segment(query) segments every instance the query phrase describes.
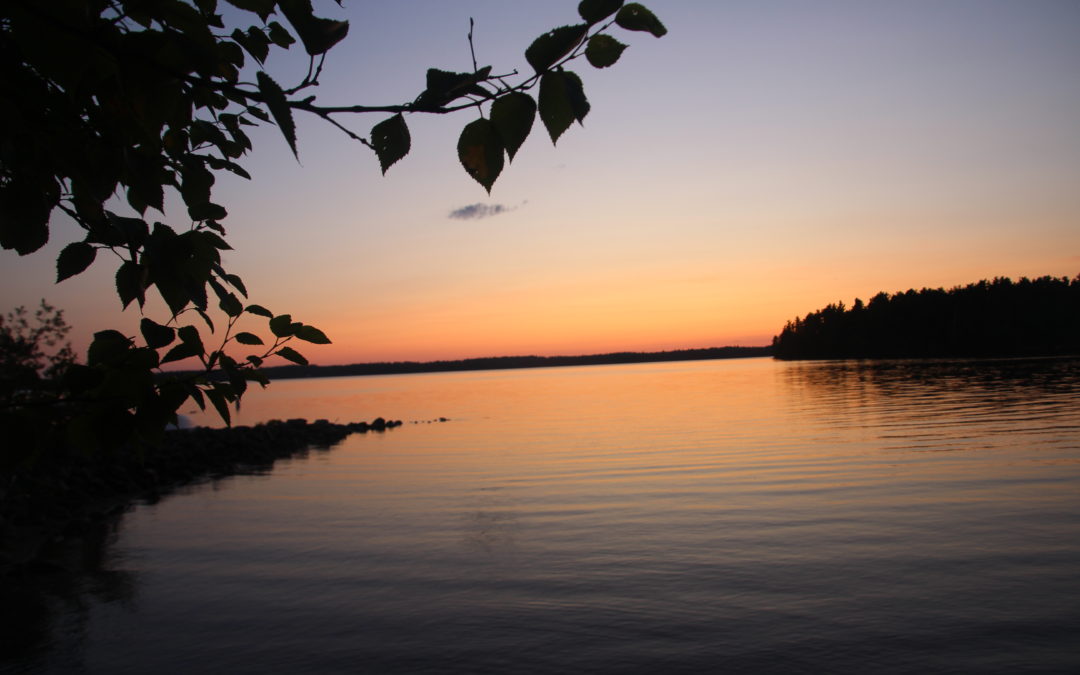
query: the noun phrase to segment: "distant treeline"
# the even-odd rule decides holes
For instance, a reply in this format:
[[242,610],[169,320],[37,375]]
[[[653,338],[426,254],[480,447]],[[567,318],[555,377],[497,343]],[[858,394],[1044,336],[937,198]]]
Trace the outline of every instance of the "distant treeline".
[[291,366],[271,367],[262,369],[271,380],[278,379],[438,372],[572,366],[694,360],[735,358],[767,356],[772,353],[771,347],[721,347],[657,352],[629,352],[576,356],[516,356],[476,358],[427,362],[389,362],[328,366]]
[[1015,282],[1008,278],[997,278],[947,290],[926,288],[893,294],[878,293],[866,305],[858,298],[849,309],[841,302],[788,322],[781,333],[773,339],[774,356],[779,359],[881,358],[991,356],[1024,356],[1080,354],[1080,278],[1071,279],[1045,276],[1032,280],[1023,278]]

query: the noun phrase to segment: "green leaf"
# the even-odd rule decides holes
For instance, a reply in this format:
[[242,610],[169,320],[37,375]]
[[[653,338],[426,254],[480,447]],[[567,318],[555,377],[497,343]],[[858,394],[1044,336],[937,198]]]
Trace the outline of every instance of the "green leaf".
[[606,68],[616,63],[627,46],[609,35],[603,34],[598,34],[590,38],[585,52],[587,60],[596,68]]
[[253,304],[246,307],[245,311],[249,313],[261,316],[272,319],[275,317],[269,310],[259,305]]
[[371,131],[372,145],[379,159],[383,174],[385,174],[389,167],[408,154],[411,146],[411,140],[409,131],[402,115],[398,114],[374,126]]
[[148,318],[143,318],[140,323],[140,330],[149,348],[157,349],[169,345],[175,340],[175,329],[171,327],[158,324]]
[[277,337],[290,337],[294,332],[290,314],[275,316],[269,320],[269,326],[272,333]]
[[260,345],[264,344],[264,341],[256,335],[249,332],[239,332],[234,337],[238,343],[246,345]]
[[623,4],[623,0],[583,0],[579,4],[578,9],[579,15],[590,25],[596,24],[609,16],[619,9]]
[[277,350],[276,354],[290,361],[299,365],[309,365],[307,359],[293,349],[286,346],[282,346]]
[[316,344],[331,344],[330,340],[321,330],[309,325],[303,325],[295,333],[296,337],[305,341]]
[[528,136],[530,132],[536,116],[537,106],[532,97],[522,92],[512,92],[497,99],[491,106],[490,118],[495,127],[511,161],[520,147]]
[[295,157],[298,159],[296,144],[296,131],[290,108],[284,92],[278,84],[263,71],[258,71],[256,75],[259,90],[275,122],[279,127]]
[[617,14],[615,20],[616,24],[625,29],[633,31],[643,31],[648,32],[658,38],[666,34],[667,29],[650,10],[638,3],[630,3],[621,8]]
[[538,74],[543,72],[567,55],[578,46],[588,31],[588,25],[581,24],[572,26],[563,26],[552,30],[540,36],[526,49],[525,58]]
[[503,145],[495,126],[490,120],[481,118],[470,123],[463,129],[458,142],[458,159],[469,175],[483,186],[489,194],[492,186],[503,168]]
[[581,80],[577,75],[569,71],[557,71],[544,74],[541,79],[539,101],[539,114],[554,144],[576,119],[580,124],[591,108],[585,97]]
[[96,256],[96,248],[85,242],[75,242],[65,247],[58,256],[57,263],[57,283],[82,272],[93,262]]

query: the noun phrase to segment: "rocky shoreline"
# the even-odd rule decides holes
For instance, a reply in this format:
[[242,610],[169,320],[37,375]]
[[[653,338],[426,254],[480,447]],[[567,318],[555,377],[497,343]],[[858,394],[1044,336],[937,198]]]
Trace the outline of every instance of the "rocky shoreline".
[[402,421],[377,418],[371,422],[337,423],[299,419],[217,429],[201,427],[169,430],[161,446],[143,451],[88,457],[74,452],[9,473],[0,473],[0,579],[29,574],[67,571],[73,563],[65,550],[101,523],[117,517],[139,502],[153,502],[181,487],[210,479],[269,470],[276,460],[302,454],[310,448],[328,448],[354,433],[381,432],[400,426]]

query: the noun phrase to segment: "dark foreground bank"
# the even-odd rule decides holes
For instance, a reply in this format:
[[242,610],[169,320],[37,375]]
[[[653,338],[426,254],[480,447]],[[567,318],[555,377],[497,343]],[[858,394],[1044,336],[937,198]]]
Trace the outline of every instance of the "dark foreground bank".
[[339,424],[323,420],[311,422],[301,419],[219,429],[201,428],[169,430],[161,447],[140,453],[119,453],[91,458],[75,453],[38,462],[32,467],[0,474],[0,579],[27,574],[59,572],[79,562],[70,558],[74,545],[84,534],[109,519],[120,515],[138,501],[154,502],[177,488],[207,479],[268,470],[276,460],[300,454],[311,448],[328,448],[353,433],[383,432],[401,425],[401,421],[387,421],[380,417],[373,421]]

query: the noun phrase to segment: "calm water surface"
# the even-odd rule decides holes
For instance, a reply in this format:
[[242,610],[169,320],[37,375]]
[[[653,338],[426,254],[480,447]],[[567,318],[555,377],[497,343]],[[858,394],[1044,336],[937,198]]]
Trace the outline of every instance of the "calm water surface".
[[259,673],[1080,672],[1080,360],[788,363],[748,360],[287,381],[246,402],[245,421],[298,416],[350,421],[382,416],[410,421],[449,417],[447,424],[410,424],[383,434],[354,435],[337,447],[276,465],[271,474],[226,478],[138,508],[120,520],[101,553],[102,565],[49,600],[48,642],[1,668],[6,672],[174,673]]

